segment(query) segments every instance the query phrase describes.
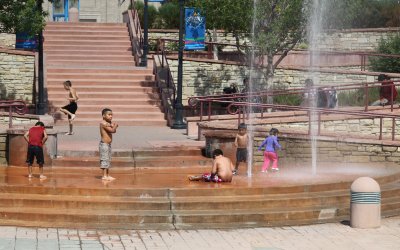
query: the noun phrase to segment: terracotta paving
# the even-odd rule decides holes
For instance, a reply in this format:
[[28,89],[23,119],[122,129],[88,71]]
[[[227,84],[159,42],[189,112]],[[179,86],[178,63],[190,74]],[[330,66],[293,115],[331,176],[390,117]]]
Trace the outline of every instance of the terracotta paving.
[[238,176],[234,177],[232,183],[217,183],[191,182],[186,179],[189,174],[200,174],[210,171],[210,167],[182,168],[157,168],[129,169],[119,168],[111,171],[112,176],[117,180],[110,182],[101,182],[101,170],[95,166],[89,166],[85,169],[81,168],[45,168],[45,175],[49,178],[43,181],[38,179],[38,169],[34,167],[34,177],[30,181],[27,177],[27,169],[24,167],[12,167],[0,169],[0,185],[27,186],[62,187],[91,188],[182,188],[230,188],[273,187],[298,186],[315,184],[345,182],[351,182],[361,176],[369,176],[373,178],[377,178],[391,175],[399,172],[399,169],[392,165],[368,165],[346,164],[341,166],[337,166],[332,164],[323,164],[318,167],[316,176],[312,174],[311,167],[298,166],[282,164],[280,172],[261,173],[259,165],[254,167],[252,176],[248,177],[246,171],[241,171]]

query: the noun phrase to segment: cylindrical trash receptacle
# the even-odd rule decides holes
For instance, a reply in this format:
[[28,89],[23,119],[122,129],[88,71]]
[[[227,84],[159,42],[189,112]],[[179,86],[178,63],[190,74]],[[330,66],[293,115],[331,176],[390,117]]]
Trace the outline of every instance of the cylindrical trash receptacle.
[[380,227],[381,223],[381,196],[380,187],[378,183],[373,179],[369,177],[360,177],[353,182],[351,186],[351,212],[350,223],[351,227],[360,228],[375,228]]

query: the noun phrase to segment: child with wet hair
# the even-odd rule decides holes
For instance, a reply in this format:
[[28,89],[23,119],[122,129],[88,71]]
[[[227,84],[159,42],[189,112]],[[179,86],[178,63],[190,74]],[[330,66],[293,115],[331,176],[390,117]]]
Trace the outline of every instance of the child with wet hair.
[[234,144],[237,149],[236,152],[236,159],[235,168],[233,172],[234,175],[237,175],[240,162],[242,162],[246,163],[247,161],[247,155],[248,153],[247,148],[249,141],[249,137],[247,133],[247,128],[246,124],[242,123],[238,125],[238,132],[236,135]]
[[272,162],[272,171],[279,171],[278,162],[278,156],[276,151],[277,149],[281,149],[281,145],[279,144],[277,136],[278,136],[279,130],[275,128],[271,128],[269,134],[266,138],[258,148],[260,152],[264,146],[265,147],[264,156],[264,161],[261,172],[266,173],[269,167],[271,160]]

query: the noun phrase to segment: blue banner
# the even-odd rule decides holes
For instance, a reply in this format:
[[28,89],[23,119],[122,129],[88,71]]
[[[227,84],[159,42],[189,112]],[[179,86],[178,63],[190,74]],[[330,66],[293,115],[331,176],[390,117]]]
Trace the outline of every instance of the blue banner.
[[17,31],[16,36],[16,41],[15,48],[20,49],[24,49],[33,50],[37,48],[37,41],[35,36],[31,36],[26,33],[18,33]]
[[205,17],[201,16],[200,12],[194,8],[185,8],[185,49],[188,50],[204,50],[205,48]]

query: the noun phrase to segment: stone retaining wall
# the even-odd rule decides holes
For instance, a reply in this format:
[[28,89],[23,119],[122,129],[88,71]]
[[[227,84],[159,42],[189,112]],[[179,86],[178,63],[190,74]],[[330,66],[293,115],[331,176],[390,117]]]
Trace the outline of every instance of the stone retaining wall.
[[16,37],[15,34],[4,33],[0,33],[0,47],[6,47],[15,48]]
[[[149,39],[171,39],[178,40],[179,38],[179,30],[168,30],[150,29],[149,32]],[[236,44],[236,40],[231,33],[224,34],[226,33],[222,30],[218,30],[217,33],[217,42],[222,43],[232,44]],[[237,48],[234,46],[223,46],[221,47],[222,51],[237,51]],[[206,33],[205,41],[211,41],[210,36],[210,34]],[[249,43],[248,39],[240,39],[240,44],[244,44],[245,42]]]
[[[210,95],[222,93],[223,88],[229,86],[233,83],[237,84],[240,90],[243,88],[242,82],[244,77],[249,77],[248,67],[235,63],[230,63],[221,64],[221,62],[209,60],[202,60],[198,59],[197,61],[185,59],[183,65],[183,95],[184,105],[187,105],[187,99],[192,96]],[[355,71],[340,69],[321,69],[321,71],[316,73],[320,80],[320,85],[335,85],[355,83],[370,82],[376,81],[379,73]],[[311,77],[311,73],[303,68],[280,68],[276,69],[273,84],[283,87],[291,88],[304,87],[304,80]],[[168,60],[175,84],[177,82],[177,77],[178,59],[169,56]],[[263,81],[264,77],[261,71],[253,71],[252,81],[257,84]],[[255,86],[255,89],[263,89],[263,86]],[[400,77],[400,74],[393,74],[393,77]]]
[[3,165],[7,165],[6,154],[6,143],[7,133],[4,131],[0,131],[0,166]]
[[[356,163],[391,162],[400,163],[400,144],[388,141],[348,139],[338,140],[335,138],[317,137],[317,163],[325,162],[338,163]],[[281,162],[288,163],[294,163],[309,164],[311,161],[311,144],[308,136],[282,133],[278,138],[283,149],[277,152]],[[219,131],[217,135],[213,133],[206,134],[206,151],[210,152],[219,147],[229,159],[235,161],[234,131]],[[262,165],[263,161],[263,152],[256,149],[265,137],[267,133],[256,133],[254,144],[254,156],[253,161],[255,165]]]
[[317,43],[317,50],[329,50],[352,51],[374,51],[382,38],[385,39],[389,36],[393,35],[400,32],[400,28],[378,28],[374,29],[362,29],[336,30],[331,31],[326,33],[322,35],[320,39]]
[[30,104],[33,99],[34,73],[35,69],[35,57],[34,53],[30,52],[5,49],[0,49],[0,95],[1,99],[20,99],[25,101]]

